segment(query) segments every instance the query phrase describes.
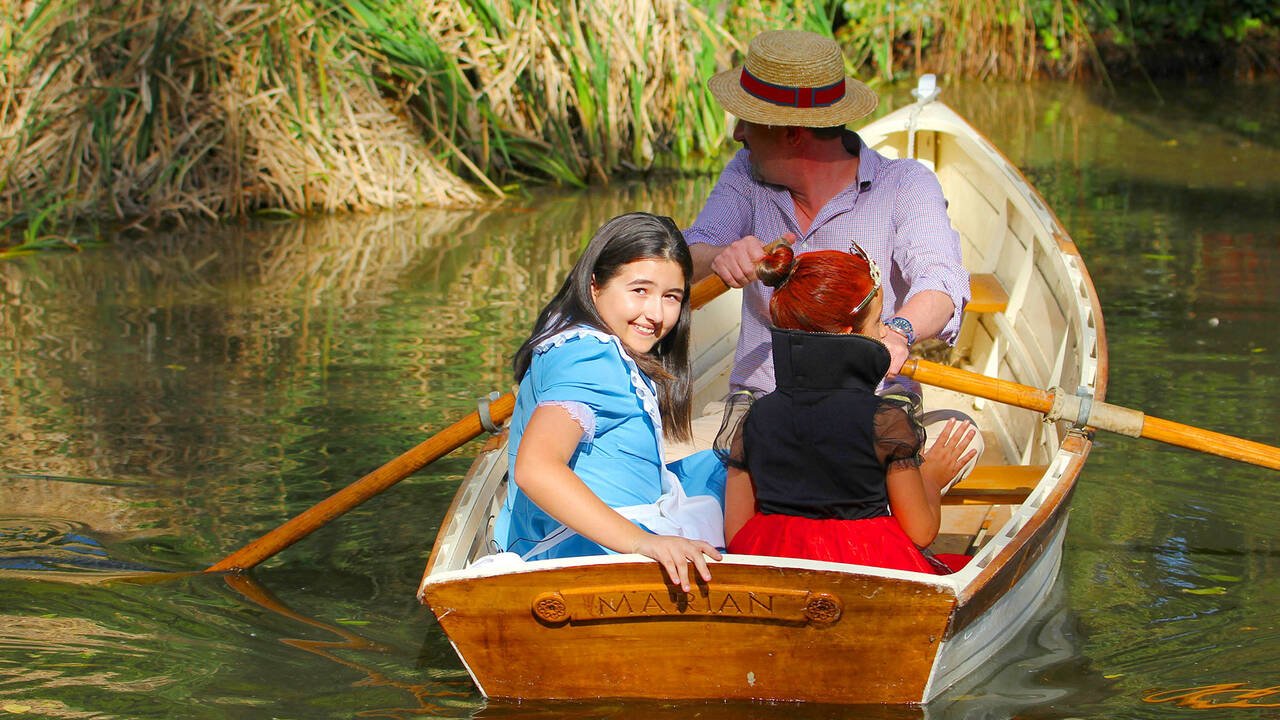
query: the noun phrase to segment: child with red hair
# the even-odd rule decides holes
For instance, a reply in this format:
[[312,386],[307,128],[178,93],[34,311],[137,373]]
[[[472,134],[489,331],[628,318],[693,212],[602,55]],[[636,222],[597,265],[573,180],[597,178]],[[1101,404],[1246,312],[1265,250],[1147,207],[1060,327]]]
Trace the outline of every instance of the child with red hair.
[[965,449],[976,430],[949,420],[931,449],[921,452],[926,436],[918,418],[919,398],[905,394],[879,396],[875,392],[891,361],[883,339],[879,270],[855,243],[850,252],[820,251],[795,256],[790,246],[780,242],[769,248],[757,266],[758,279],[774,288],[770,305],[776,390],[754,401],[738,429],[725,428],[719,446],[728,466],[725,530],[730,552],[859,564],[941,574],[963,565],[965,556],[944,557],[945,563],[920,551],[935,539],[940,525],[940,497],[951,480],[975,455]]

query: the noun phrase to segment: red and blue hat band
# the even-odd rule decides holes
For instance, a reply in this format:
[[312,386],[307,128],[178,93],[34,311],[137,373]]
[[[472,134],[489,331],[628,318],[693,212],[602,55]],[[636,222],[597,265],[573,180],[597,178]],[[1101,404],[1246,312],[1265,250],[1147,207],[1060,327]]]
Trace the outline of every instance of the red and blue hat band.
[[740,84],[743,89],[752,96],[775,105],[799,108],[822,107],[830,106],[841,100],[845,94],[845,79],[824,87],[792,87],[776,85],[759,79],[753,75],[744,67],[741,75]]

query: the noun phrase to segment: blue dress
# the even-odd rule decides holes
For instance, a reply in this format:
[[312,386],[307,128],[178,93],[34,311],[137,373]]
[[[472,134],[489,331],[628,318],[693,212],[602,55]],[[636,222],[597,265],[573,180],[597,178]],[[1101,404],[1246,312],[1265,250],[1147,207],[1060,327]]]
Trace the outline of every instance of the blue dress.
[[[509,462],[513,469],[525,426],[539,404],[552,404],[566,407],[584,429],[584,435],[569,462],[570,469],[604,502],[647,531],[705,539],[720,548],[723,544],[724,467],[712,451],[699,452],[664,467],[662,460],[662,428],[654,386],[622,348],[618,337],[579,325],[546,340],[535,349],[529,368],[521,381],[509,434]],[[528,560],[605,554],[613,552],[565,528],[525,496],[515,482],[509,482],[506,499],[493,527],[497,549],[516,553]]]

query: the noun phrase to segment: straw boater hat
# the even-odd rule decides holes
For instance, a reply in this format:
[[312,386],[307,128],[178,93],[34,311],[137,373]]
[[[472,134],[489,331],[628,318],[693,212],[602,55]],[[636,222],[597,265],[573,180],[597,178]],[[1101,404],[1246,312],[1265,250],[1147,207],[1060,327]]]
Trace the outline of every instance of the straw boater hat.
[[708,82],[709,89],[726,110],[744,121],[775,126],[829,127],[841,126],[867,115],[877,106],[878,98],[870,88],[844,73],[844,60],[839,46],[831,39],[814,33],[791,30],[762,32],[750,41],[744,66],[716,74]]

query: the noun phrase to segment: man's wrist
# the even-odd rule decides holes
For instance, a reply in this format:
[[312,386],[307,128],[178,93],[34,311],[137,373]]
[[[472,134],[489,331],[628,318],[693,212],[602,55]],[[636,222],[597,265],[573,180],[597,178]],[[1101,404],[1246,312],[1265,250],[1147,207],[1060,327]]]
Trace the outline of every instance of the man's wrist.
[[901,316],[894,316],[885,322],[886,327],[903,337],[906,341],[908,346],[913,345],[916,339],[913,327],[909,320]]

